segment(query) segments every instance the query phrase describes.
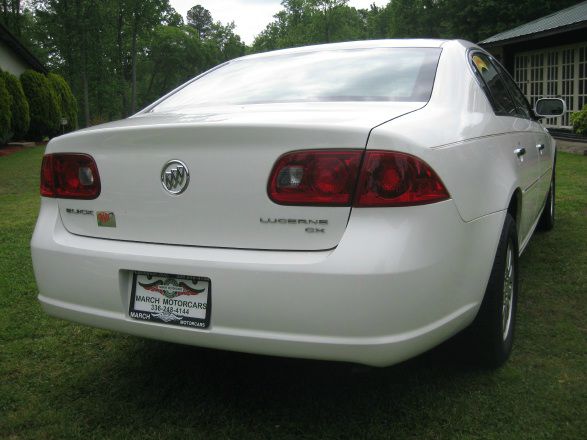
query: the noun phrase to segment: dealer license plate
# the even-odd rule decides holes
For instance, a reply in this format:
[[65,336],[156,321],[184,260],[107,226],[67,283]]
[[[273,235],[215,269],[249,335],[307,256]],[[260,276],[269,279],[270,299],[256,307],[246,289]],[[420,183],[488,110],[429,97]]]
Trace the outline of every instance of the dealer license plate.
[[133,280],[129,312],[130,317],[137,320],[161,322],[166,324],[202,328],[207,328],[210,322],[211,296],[211,283],[209,278],[155,273],[135,272],[133,276]]

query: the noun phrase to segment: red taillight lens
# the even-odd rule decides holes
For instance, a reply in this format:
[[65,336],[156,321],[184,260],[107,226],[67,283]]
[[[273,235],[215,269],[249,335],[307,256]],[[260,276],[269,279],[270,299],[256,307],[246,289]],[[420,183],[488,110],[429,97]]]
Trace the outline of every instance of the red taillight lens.
[[281,157],[274,167],[269,180],[268,189],[269,198],[278,204],[291,205],[315,205],[350,206],[352,201],[362,154],[362,150],[309,150],[289,153]]
[[294,205],[350,206],[354,199],[354,207],[386,207],[419,205],[437,202],[450,198],[447,190],[435,172],[423,161],[412,155],[390,151],[366,151],[359,176],[359,168],[363,154],[363,150],[308,150],[289,153],[281,157],[274,167],[269,180],[268,191],[271,200],[279,204]]
[[423,161],[411,155],[403,153],[388,151],[367,151],[362,168],[355,201],[355,207],[407,206],[433,203],[450,198],[448,192],[435,172]]
[[86,200],[95,199],[99,196],[101,189],[99,173],[95,161],[91,156],[84,154],[79,154],[61,153],[45,155],[42,164],[40,190],[41,196],[57,198],[88,199]]

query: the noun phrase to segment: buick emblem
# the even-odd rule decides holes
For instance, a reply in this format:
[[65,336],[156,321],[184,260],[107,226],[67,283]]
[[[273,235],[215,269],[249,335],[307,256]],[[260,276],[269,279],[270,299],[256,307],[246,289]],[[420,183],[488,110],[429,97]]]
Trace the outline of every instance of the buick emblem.
[[190,178],[189,170],[185,164],[178,160],[172,160],[167,162],[163,168],[161,174],[161,181],[163,186],[166,191],[173,195],[178,195],[183,193],[187,188],[189,184]]

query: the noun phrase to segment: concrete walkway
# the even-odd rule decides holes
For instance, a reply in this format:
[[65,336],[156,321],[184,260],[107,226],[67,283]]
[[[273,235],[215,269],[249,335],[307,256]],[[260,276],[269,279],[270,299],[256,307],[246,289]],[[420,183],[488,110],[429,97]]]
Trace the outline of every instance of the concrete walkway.
[[558,151],[568,152],[577,154],[586,155],[587,157],[587,142],[579,142],[560,139],[556,139]]

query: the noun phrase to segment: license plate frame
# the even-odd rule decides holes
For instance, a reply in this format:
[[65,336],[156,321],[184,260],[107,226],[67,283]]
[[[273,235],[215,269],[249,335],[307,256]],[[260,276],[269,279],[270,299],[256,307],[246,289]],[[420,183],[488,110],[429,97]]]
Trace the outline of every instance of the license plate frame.
[[207,277],[151,272],[133,271],[132,284],[129,306],[129,317],[133,320],[162,323],[167,325],[201,329],[207,329],[210,325],[212,296],[211,291],[211,280]]

